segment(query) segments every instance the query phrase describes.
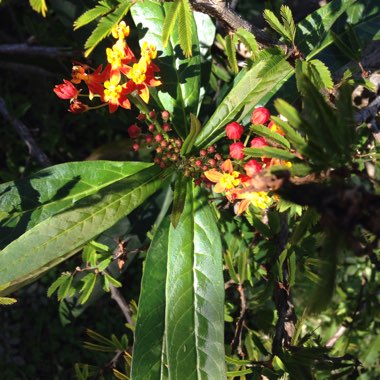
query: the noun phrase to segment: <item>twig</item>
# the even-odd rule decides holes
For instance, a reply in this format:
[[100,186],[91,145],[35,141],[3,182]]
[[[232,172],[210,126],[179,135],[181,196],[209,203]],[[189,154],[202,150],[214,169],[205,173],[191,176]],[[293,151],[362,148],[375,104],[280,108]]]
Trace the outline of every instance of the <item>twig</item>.
[[45,78],[49,77],[51,78],[55,78],[55,79],[59,77],[58,74],[55,74],[43,68],[34,65],[28,64],[19,63],[2,61],[0,59],[0,65],[3,70],[5,69],[9,70],[16,71],[18,76],[22,75],[27,76],[33,76],[38,75]]
[[[296,320],[297,320],[293,303],[291,298],[290,287],[288,280],[289,276],[286,259],[281,267],[282,275],[282,282],[278,281],[274,289],[273,296],[278,315],[275,330],[275,335],[272,344],[272,353],[276,355],[282,350],[283,346],[288,346],[291,342],[291,338],[294,333]],[[277,260],[285,248],[288,238],[288,230],[287,215],[281,215],[281,226],[280,231],[277,237],[277,244],[278,250],[275,258]]]
[[117,288],[110,284],[111,298],[116,301],[116,302],[121,310],[128,323],[133,327],[134,323],[131,317],[131,314],[129,306],[125,300],[121,293]]
[[332,337],[327,341],[326,346],[328,348],[332,348],[338,340],[349,328],[350,331],[353,327],[355,320],[358,316],[363,305],[364,289],[367,283],[367,279],[363,273],[362,278],[360,290],[357,299],[355,310],[352,311],[350,318],[346,318],[345,320]]
[[343,325],[341,325],[335,333],[328,341],[326,344],[327,349],[328,348],[332,348],[338,340],[345,332],[347,330],[347,326]]
[[244,19],[232,9],[226,6],[225,0],[189,0],[193,10],[204,13],[216,18],[223,26],[226,29],[230,31],[235,31],[239,28],[242,28],[254,34],[259,44],[263,46],[267,46],[280,45],[278,40],[273,39],[271,36],[262,30],[256,27]]
[[240,356],[244,356],[244,353],[242,349],[242,341],[241,343],[242,334],[247,308],[247,306],[245,294],[242,284],[239,284],[237,288],[240,296],[240,314],[236,324],[235,332],[233,340],[231,343],[232,350],[236,349],[237,348],[238,353]]
[[0,97],[0,113],[6,121],[10,123],[16,131],[27,146],[29,151],[29,154],[35,158],[42,166],[46,167],[51,165],[50,161],[44,152],[39,148],[37,144],[26,125],[21,122],[21,121],[17,119],[12,117],[7,110],[6,105],[4,99]]
[[26,56],[24,55],[35,56],[42,56],[51,58],[70,57],[80,54],[79,52],[73,52],[72,50],[54,47],[39,46],[31,45],[27,43],[22,43],[18,44],[6,44],[0,45],[0,54],[17,55],[15,54]]

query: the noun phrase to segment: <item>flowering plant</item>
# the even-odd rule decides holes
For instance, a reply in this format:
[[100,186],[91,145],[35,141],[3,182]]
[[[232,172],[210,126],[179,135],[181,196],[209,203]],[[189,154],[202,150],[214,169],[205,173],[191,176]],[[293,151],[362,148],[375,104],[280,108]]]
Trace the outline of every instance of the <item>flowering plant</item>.
[[[224,9],[230,17],[223,19],[213,1],[212,10],[192,0],[156,1],[101,1],[74,22],[77,29],[99,18],[97,26],[85,44],[87,57],[109,35],[102,62],[95,65],[74,60],[69,77],[52,89],[57,97],[69,103],[69,112],[79,121],[85,112],[97,112],[119,122],[131,161],[90,160],[53,166],[19,182],[2,185],[0,203],[3,207],[1,222],[5,232],[0,257],[0,296],[12,292],[77,252],[81,252],[81,264],[61,274],[48,290],[49,297],[55,293],[60,301],[70,299],[78,312],[102,294],[111,292],[113,298],[120,301],[120,288],[128,276],[131,265],[140,265],[135,256],[145,260],[138,303],[120,302],[130,328],[128,341],[104,340],[93,332],[91,337],[106,346],[88,343],[88,347],[117,352],[113,374],[119,378],[221,379],[256,375],[261,378],[312,378],[313,370],[322,372],[331,365],[356,371],[359,363],[330,355],[329,347],[314,334],[315,314],[332,302],[339,251],[360,248],[350,243],[361,230],[360,255],[367,255],[379,236],[376,179],[365,174],[363,157],[374,157],[373,136],[357,127],[351,98],[349,73],[335,86],[330,71],[321,60],[313,58],[322,48],[349,33],[325,35],[346,10],[351,15],[356,12],[352,1],[333,1],[296,25],[289,7],[281,6],[281,20],[269,10],[264,15],[269,27],[282,36],[274,43],[271,35],[231,24],[224,39],[217,35],[213,19],[193,11],[200,10],[227,22],[237,19],[233,11]],[[129,227],[140,220],[150,241],[140,241]],[[228,59],[222,67],[213,48],[222,48]],[[88,366],[77,365],[77,378],[87,378]],[[242,43],[248,52],[243,63],[235,51]],[[356,186],[365,177],[365,186]]]

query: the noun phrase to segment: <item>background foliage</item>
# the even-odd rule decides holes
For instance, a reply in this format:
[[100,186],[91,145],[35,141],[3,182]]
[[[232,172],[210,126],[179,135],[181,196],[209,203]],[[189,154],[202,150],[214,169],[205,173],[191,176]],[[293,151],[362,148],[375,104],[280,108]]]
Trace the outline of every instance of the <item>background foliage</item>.
[[[312,14],[312,8],[296,7],[297,32],[281,1],[237,1],[236,11],[263,27],[267,25],[262,15],[264,9],[273,36],[293,49],[293,60],[280,49],[258,50],[257,40],[241,29],[236,34],[254,54],[248,59],[235,51],[236,37],[225,36],[222,28],[215,29],[202,15],[189,18],[189,0],[164,4],[147,0],[130,8],[131,1],[54,1],[29,3],[9,0],[0,3],[1,45],[28,43],[20,52],[0,50],[1,77],[0,92],[11,115],[25,122],[52,164],[63,164],[34,173],[40,168],[10,125],[4,122],[0,132],[1,226],[0,283],[11,282],[14,290],[50,268],[38,281],[14,293],[17,304],[1,307],[0,369],[4,379],[85,378],[126,378],[132,363],[133,326],[137,321],[132,375],[138,378],[155,375],[166,378],[162,357],[168,359],[171,378],[223,378],[224,364],[217,361],[223,354],[221,331],[212,327],[223,324],[222,310],[202,314],[202,300],[220,301],[220,288],[226,287],[224,310],[226,365],[228,378],[325,378],[374,379],[379,377],[379,298],[377,202],[379,173],[377,143],[366,124],[356,128],[350,96],[354,85],[361,84],[373,91],[373,85],[359,75],[364,53],[379,36],[379,5],[375,2],[334,0],[330,5]],[[267,213],[265,223],[253,212],[243,218],[234,218],[232,209],[209,207],[190,182],[177,173],[172,220],[164,217],[170,206],[172,173],[169,169],[163,179],[157,167],[142,163],[133,167],[123,161],[150,161],[150,151],[134,152],[126,130],[139,113],[135,110],[110,114],[104,110],[77,115],[69,114],[52,92],[53,86],[69,75],[71,61],[86,61],[95,67],[102,62],[109,27],[123,18],[140,26],[131,33],[131,47],[137,50],[140,36],[150,37],[162,53],[159,58],[162,77],[179,79],[165,84],[162,92],[152,92],[153,104],[170,110],[177,135],[187,139],[187,154],[221,140],[225,125],[234,119],[248,125],[251,111],[259,103],[286,117],[288,122],[274,118],[287,134],[284,140],[259,127],[253,132],[275,140],[276,148],[245,150],[252,157],[270,156],[294,161],[291,174],[303,177],[336,168],[337,176],[327,179],[328,186],[284,187],[278,192],[285,199]],[[298,318],[285,349],[277,332],[284,300],[293,305]],[[126,320],[107,292],[111,285],[120,289],[129,306],[131,320]],[[112,257],[121,246],[129,252],[121,276]],[[339,209],[346,188],[359,191]],[[191,241],[212,242],[195,248],[199,256],[193,261]],[[181,349],[190,351],[189,360],[173,360]],[[79,233],[65,235],[64,223],[72,224]],[[58,48],[35,53],[29,48],[35,45]],[[85,222],[94,212],[104,224]],[[183,343],[186,328],[193,326],[190,342]],[[42,262],[34,261],[33,250],[44,253]],[[85,266],[97,269],[96,275],[76,269]],[[115,204],[120,205],[117,216],[106,213]],[[202,250],[212,253],[208,262],[202,262]],[[196,33],[202,22],[208,38]],[[81,254],[64,261],[87,242]],[[199,134],[196,119],[188,114],[196,115],[203,125]],[[359,196],[375,200],[355,204]],[[151,346],[152,356],[144,358],[146,346]],[[222,249],[225,268],[216,257]],[[138,373],[147,369],[145,360],[152,360],[148,373]],[[297,61],[297,48],[307,60]],[[153,305],[158,312],[151,319],[149,312]],[[66,183],[74,174],[80,175],[77,181]],[[57,253],[61,246],[67,247],[61,258]],[[206,361],[215,354],[215,367]],[[149,344],[144,342],[146,330],[150,332]],[[201,360],[196,377],[191,373]],[[282,284],[291,295],[284,298]],[[163,350],[167,339],[175,343]],[[99,164],[91,160],[116,160]],[[28,260],[28,267],[19,264],[20,260]],[[302,163],[293,153],[302,153]],[[134,209],[155,192],[139,209]],[[51,296],[56,290],[60,302]],[[195,270],[197,278],[186,275]],[[201,285],[199,293],[192,280]],[[97,24],[87,24],[101,16]],[[218,218],[220,234],[215,227]],[[178,256],[178,245],[184,248]],[[173,23],[177,16],[182,23]],[[159,303],[166,296],[166,305]],[[376,65],[364,69],[376,70]]]

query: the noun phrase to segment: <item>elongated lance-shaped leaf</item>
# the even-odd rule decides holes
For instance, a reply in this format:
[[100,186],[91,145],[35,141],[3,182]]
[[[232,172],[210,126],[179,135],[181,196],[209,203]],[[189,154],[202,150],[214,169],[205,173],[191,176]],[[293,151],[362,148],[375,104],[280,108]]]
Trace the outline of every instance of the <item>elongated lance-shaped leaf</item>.
[[127,215],[162,186],[164,178],[171,173],[171,169],[163,172],[158,168],[153,166],[125,179],[119,181],[101,190],[95,194],[80,200],[69,209],[46,220],[29,230],[2,250],[0,254],[0,285],[9,282],[10,286],[6,292],[13,291],[16,287],[31,281],[44,272],[70,256],[78,250],[86,243],[114,224],[123,217]]
[[3,247],[17,238],[26,231],[51,216],[71,206],[81,198],[94,194],[113,183],[132,175],[153,165],[149,163],[131,162],[87,161],[85,162],[74,162],[57,165],[40,171],[27,178],[12,182],[5,183],[0,186],[0,247]]
[[192,181],[188,179],[185,206],[176,229],[171,225],[169,233],[166,290],[166,311],[165,330],[169,378],[176,379],[225,379],[224,356],[223,309],[224,293],[221,244],[215,218],[210,207],[200,193],[200,189],[194,189]]
[[196,140],[195,145],[202,148],[213,143],[223,136],[224,132],[224,127],[232,120],[240,121],[251,112],[255,105],[259,103],[264,99],[269,100],[267,96],[271,93],[273,89],[277,89],[277,83],[284,80],[292,75],[293,69],[283,56],[271,51],[261,59],[258,59],[251,69],[247,71],[227,95],[202,129]]
[[178,32],[175,27],[166,47],[165,48],[162,39],[165,16],[169,11],[172,4],[168,3],[163,4],[152,0],[146,0],[143,2],[139,1],[131,8],[131,14],[136,25],[140,30],[142,38],[140,42],[147,41],[155,45],[159,54],[156,62],[160,68],[160,72],[161,80],[163,84],[157,88],[158,91],[157,96],[163,107],[171,113],[172,117],[173,127],[178,134],[184,139],[189,131],[189,113],[197,115],[200,92],[200,62],[199,44],[196,29],[195,20],[191,17],[192,31],[192,58],[186,58],[182,52]]
[[337,20],[350,6],[356,2],[356,0],[333,0],[332,2],[309,15],[297,25],[296,45],[308,59],[314,56],[319,50],[320,45],[326,37],[330,29]]
[[137,380],[142,379],[162,379],[166,377],[160,376],[167,364],[163,359],[165,324],[165,287],[167,271],[167,258],[170,218],[165,218],[156,231],[148,252],[144,267],[144,271],[142,279],[134,341],[132,360],[132,378]]

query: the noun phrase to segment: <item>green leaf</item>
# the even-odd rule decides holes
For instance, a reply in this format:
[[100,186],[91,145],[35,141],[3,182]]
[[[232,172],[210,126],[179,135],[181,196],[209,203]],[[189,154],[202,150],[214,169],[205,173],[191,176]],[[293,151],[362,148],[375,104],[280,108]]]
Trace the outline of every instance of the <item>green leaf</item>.
[[79,304],[83,304],[87,301],[91,294],[94,288],[96,282],[97,276],[93,273],[89,273],[84,277],[80,280],[84,283],[80,291],[82,294],[80,298],[79,299]]
[[184,156],[190,153],[194,145],[194,143],[201,129],[201,124],[199,120],[192,114],[190,114],[191,123],[190,126],[190,132],[183,143],[182,147],[180,152],[182,156]]
[[155,378],[160,379],[167,378],[160,375],[167,364],[163,359],[165,322],[165,287],[167,268],[168,239],[170,222],[169,217],[162,221],[155,234],[147,254],[141,284],[141,288],[135,333],[135,339],[133,348],[131,376],[136,379]]
[[174,228],[176,228],[184,208],[185,204],[186,191],[187,183],[187,178],[182,175],[183,174],[178,172],[174,187],[173,204],[171,216],[171,222]]
[[195,189],[190,179],[187,188],[185,207],[178,224],[175,230],[171,225],[169,233],[166,290],[166,314],[165,318],[166,330],[166,343],[169,377],[175,379],[193,379],[210,378],[225,379],[224,356],[224,291],[222,257],[220,236],[213,213],[205,198],[201,196],[199,188]]
[[200,67],[201,62],[199,50],[199,45],[194,18],[191,14],[192,40],[191,39],[192,50],[192,57],[188,58],[184,56],[180,47],[180,40],[178,31],[175,27],[168,44],[165,48],[162,41],[165,14],[167,15],[172,4],[168,3],[163,4],[152,0],[138,1],[131,9],[131,15],[141,35],[140,44],[145,40],[155,45],[159,54],[156,63],[160,68],[160,73],[162,84],[158,89],[157,96],[163,107],[171,113],[172,117],[173,127],[181,138],[185,139],[190,129],[189,116],[190,112],[197,116],[198,111],[200,91]]
[[193,23],[194,21],[192,11],[188,0],[182,0],[178,15],[178,22],[177,27],[180,45],[186,58],[192,57],[192,39],[193,41],[192,35],[195,31],[193,28]]
[[268,94],[273,95],[278,88],[278,84],[282,85],[283,81],[290,77],[293,73],[293,67],[280,55],[271,50],[268,54],[261,59],[258,59],[252,67],[244,73],[239,81],[225,97],[216,110],[202,129],[196,140],[195,145],[200,148],[208,146],[212,144],[224,135],[224,128],[230,121],[240,121],[253,110],[254,107],[264,99],[269,100]]
[[263,15],[265,20],[269,25],[270,27],[287,40],[292,41],[292,40],[291,36],[286,28],[282,25],[280,21],[277,17],[271,10],[267,9],[265,9]]
[[17,302],[18,301],[14,298],[6,297],[0,297],[0,305],[11,305]]
[[233,72],[236,74],[239,72],[236,55],[236,49],[233,36],[229,35],[226,35],[225,39],[226,43],[226,53],[229,65]]
[[57,296],[58,300],[60,301],[62,300],[69,295],[72,291],[72,287],[71,287],[73,279],[73,276],[69,273],[62,275],[62,281],[58,289]]
[[247,50],[251,52],[254,59],[256,57],[259,51],[259,46],[254,35],[246,30],[242,28],[238,28],[236,32],[235,31],[235,36],[243,43]]
[[46,1],[44,0],[29,0],[30,5],[34,11],[38,12],[39,14],[40,12],[43,17],[46,17],[47,8]]
[[319,90],[326,89],[330,90],[333,89],[334,85],[331,74],[329,70],[324,63],[319,60],[314,60],[306,61],[296,60],[296,69],[297,75],[301,74],[301,73],[308,77],[313,85]]
[[[290,141],[293,146],[298,152],[303,153],[306,147],[306,142],[302,135],[297,132],[292,126],[299,127],[299,124],[294,125],[290,126],[289,123],[276,116],[272,116],[271,118],[284,132],[287,140]],[[294,112],[298,112],[287,103],[281,99],[276,99],[274,103],[276,110],[282,115],[289,120],[291,120],[287,117],[291,114],[293,118],[298,120],[298,115]]]
[[296,44],[300,51],[309,59],[319,52],[320,46],[326,37],[330,29],[342,14],[357,1],[355,0],[333,0],[333,1],[312,13],[303,20],[297,24],[297,33]]
[[64,274],[63,274],[56,280],[51,284],[47,291],[47,296],[50,297],[51,297],[58,288],[66,281],[68,276],[72,277],[71,276],[71,275],[67,273],[66,273]]
[[84,162],[73,162],[54,166],[40,171],[27,178],[12,182],[5,183],[0,185],[0,210],[4,211],[4,216],[0,222],[0,247],[3,247],[20,236],[26,231],[46,219],[70,207],[81,198],[95,194],[104,188],[118,181],[128,177],[152,165],[151,163],[129,162],[95,161],[86,161]]
[[119,4],[117,8],[111,13],[101,18],[98,23],[96,27],[91,34],[87,40],[85,44],[85,57],[88,57],[97,45],[105,38],[110,35],[113,28],[115,26],[121,21],[128,12],[133,4],[134,4],[134,0],[125,0]]
[[30,282],[50,268],[65,260],[76,252],[86,243],[127,215],[163,185],[163,180],[171,173],[171,169],[163,172],[157,167],[153,166],[134,175],[119,181],[99,191],[95,194],[79,201],[70,209],[53,216],[29,230],[16,240],[3,249],[0,254],[0,284],[10,282],[10,287],[5,292],[9,292],[23,284]]
[[171,35],[178,20],[177,20],[179,12],[181,5],[181,0],[175,0],[170,4],[168,5],[167,10],[167,14],[166,14],[162,28],[162,38],[163,46],[166,47],[168,43],[170,36]]
[[276,132],[271,131],[269,128],[263,125],[252,125],[250,128],[254,134],[261,136],[273,141],[274,142],[279,144],[288,149],[290,148],[290,145],[288,141],[283,136]]
[[296,32],[296,28],[291,10],[288,6],[284,5],[282,5],[280,9],[280,12],[283,23],[284,29],[286,30],[290,40],[293,43],[295,40]]
[[110,1],[99,1],[97,5],[93,8],[88,10],[75,20],[73,26],[74,24],[74,30],[75,30],[83,26],[88,24],[96,19],[101,16],[105,15],[114,9]]
[[276,158],[282,160],[293,161],[298,159],[295,155],[285,150],[266,146],[265,147],[259,148],[246,148],[245,147],[244,152],[247,156],[256,157],[261,157]]

